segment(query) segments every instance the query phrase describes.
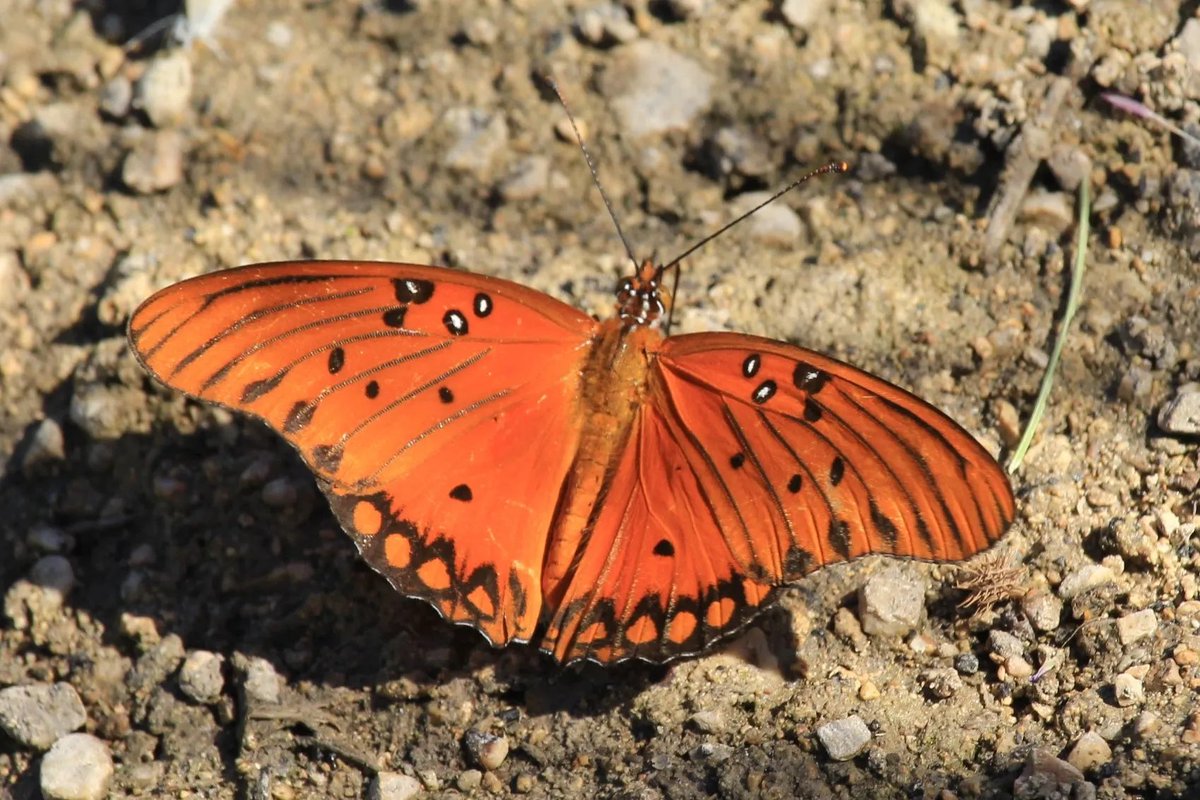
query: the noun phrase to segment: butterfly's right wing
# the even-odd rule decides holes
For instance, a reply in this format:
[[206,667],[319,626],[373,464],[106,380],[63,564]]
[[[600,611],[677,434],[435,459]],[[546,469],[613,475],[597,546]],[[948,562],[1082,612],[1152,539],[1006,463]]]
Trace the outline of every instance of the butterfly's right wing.
[[405,595],[429,600],[447,619],[476,627],[493,643],[530,639],[540,613],[542,560],[559,490],[579,443],[580,373],[597,325],[590,317],[543,294],[506,281],[449,269],[389,263],[296,262],[251,266],[204,275],[164,289],[145,302],[130,319],[129,339],[141,363],[161,382],[199,398],[258,416],[292,443],[316,474],[337,516],[369,563]]

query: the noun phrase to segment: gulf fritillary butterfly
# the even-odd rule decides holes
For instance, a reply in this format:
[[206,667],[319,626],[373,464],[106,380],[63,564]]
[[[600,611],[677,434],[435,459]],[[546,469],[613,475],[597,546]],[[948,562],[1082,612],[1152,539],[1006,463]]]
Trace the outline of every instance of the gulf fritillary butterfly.
[[494,645],[535,640],[559,661],[664,660],[701,651],[754,617],[784,585],[830,563],[878,553],[941,561],[965,559],[996,542],[1014,518],[1014,498],[1002,469],[975,439],[947,416],[903,389],[839,361],[790,344],[739,333],[664,335],[658,326],[670,303],[661,268],[648,261],[618,287],[616,316],[603,323],[547,295],[511,282],[446,268],[383,262],[303,261],[245,266],[192,278],[160,291],[135,310],[128,339],[143,366],[162,383],[198,398],[260,417],[298,449],[366,561],[404,595],[429,601],[446,619],[477,628]]

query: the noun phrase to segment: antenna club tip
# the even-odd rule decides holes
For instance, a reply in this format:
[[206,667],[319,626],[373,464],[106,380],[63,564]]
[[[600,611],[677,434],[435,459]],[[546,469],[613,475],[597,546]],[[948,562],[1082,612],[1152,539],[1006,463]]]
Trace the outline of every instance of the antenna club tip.
[[832,171],[839,173],[847,173],[850,169],[850,164],[845,160],[835,162],[830,165]]

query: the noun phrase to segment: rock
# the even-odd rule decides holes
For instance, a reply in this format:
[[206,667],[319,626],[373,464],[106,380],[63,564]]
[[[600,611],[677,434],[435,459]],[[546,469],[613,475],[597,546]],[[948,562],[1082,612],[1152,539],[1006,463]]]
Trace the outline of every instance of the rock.
[[689,719],[692,726],[699,732],[709,734],[717,733],[724,729],[724,720],[720,712],[712,710],[702,710],[693,714]]
[[972,675],[978,672],[980,666],[978,657],[973,653],[968,652],[960,655],[956,658],[954,664],[956,669],[960,674],[967,675]]
[[1127,646],[1141,639],[1151,636],[1156,632],[1158,625],[1157,617],[1153,609],[1145,609],[1123,616],[1117,620],[1117,629],[1119,638],[1122,644]]
[[1114,580],[1115,576],[1111,569],[1102,565],[1090,564],[1076,570],[1065,577],[1058,587],[1057,594],[1062,600],[1070,600],[1082,593]]
[[474,769],[467,769],[460,773],[456,779],[455,784],[460,791],[469,793],[479,787],[482,781],[483,774],[480,770]]
[[68,559],[60,555],[49,555],[38,560],[29,571],[29,579],[33,584],[51,592],[56,592],[63,600],[68,595],[75,585],[75,577],[73,569]]
[[381,771],[373,778],[368,789],[368,800],[409,800],[415,797],[424,790],[420,781],[415,777],[395,772]]
[[41,421],[34,430],[21,462],[22,471],[28,474],[45,465],[60,462],[65,459],[65,440],[61,426],[54,419],[46,418]]
[[501,114],[491,114],[479,109],[463,107],[448,109],[443,119],[444,124],[448,127],[453,143],[442,158],[442,164],[448,168],[484,177],[490,169],[493,159],[507,144],[509,135],[507,123]]
[[1117,705],[1121,707],[1129,707],[1139,704],[1145,700],[1144,682],[1132,671],[1128,670],[1116,676],[1113,683],[1113,691]]
[[1045,632],[1056,630],[1060,625],[1063,608],[1062,600],[1047,592],[1039,590],[1026,594],[1021,601],[1022,608],[1031,625],[1038,631]]
[[151,194],[172,188],[182,181],[184,172],[184,138],[178,131],[169,130],[156,132],[143,138],[126,156],[122,165],[121,178],[126,187],[139,194]]
[[946,668],[924,670],[920,676],[920,681],[924,686],[928,694],[935,699],[946,699],[953,696],[963,685],[962,680],[954,669]]
[[200,704],[210,704],[219,699],[224,687],[224,679],[222,673],[223,656],[209,651],[197,650],[189,653],[180,668],[178,679],[180,690],[189,698]]
[[[710,163],[709,168],[717,176],[739,175],[745,177],[763,177],[771,171],[770,153],[767,145],[760,137],[742,128],[731,126],[726,126],[717,131],[705,145],[706,156]],[[758,203],[748,203],[749,208]],[[758,202],[770,196],[765,195]]]
[[46,553],[59,553],[66,549],[70,546],[70,538],[60,528],[47,524],[36,524],[27,532],[26,543],[34,550]]
[[602,76],[600,88],[619,120],[622,133],[632,138],[663,134],[673,130],[686,129],[710,104],[713,79],[700,64],[676,52],[664,44],[648,40],[641,40],[617,49],[609,67]]
[[808,32],[817,21],[826,17],[828,0],[783,0],[779,6],[779,12],[786,24],[793,28]]
[[550,161],[546,156],[535,155],[524,158],[518,162],[503,180],[498,189],[500,197],[507,202],[532,199],[544,193],[548,184],[550,169]]
[[239,654],[235,656],[234,665],[244,676],[242,687],[248,699],[262,703],[275,704],[280,702],[282,680],[271,663],[260,657],[246,657]]
[[870,577],[858,592],[858,610],[864,632],[869,635],[891,637],[901,636],[915,629],[921,622],[925,612],[924,601],[926,588],[924,582],[912,572],[899,565],[888,565]]
[[144,112],[153,126],[160,128],[168,127],[181,122],[189,108],[193,82],[190,62],[186,54],[181,51],[176,51],[155,58],[137,83],[134,98],[134,106]]
[[129,79],[122,74],[118,74],[106,83],[101,90],[99,101],[99,108],[102,113],[114,119],[121,119],[128,113],[132,105],[133,97],[133,86]]
[[[804,226],[798,214],[779,200],[760,209],[742,223],[756,241],[767,245],[779,247],[791,247],[797,244],[804,232]],[[731,206],[734,216],[747,212],[771,197],[769,192],[749,192],[738,196]]]
[[1019,217],[1022,221],[1045,228],[1051,232],[1059,234],[1067,230],[1073,224],[1073,203],[1072,196],[1065,192],[1050,192],[1036,189],[1030,191],[1021,205]]
[[64,736],[55,742],[42,761],[39,774],[41,793],[46,800],[99,800],[106,797],[114,772],[112,757],[106,744],[95,736],[85,733],[73,733]]
[[1166,433],[1174,435],[1200,435],[1200,384],[1191,383],[1181,387],[1175,396],[1160,408],[1157,418],[1158,427]]
[[579,12],[575,18],[575,28],[580,38],[585,42],[594,46],[605,46],[614,44],[631,42],[639,36],[638,28],[633,23],[624,7],[611,2],[591,6]]
[[486,770],[495,770],[504,763],[509,751],[509,744],[507,737],[477,730],[469,730],[464,737],[464,746],[469,756],[474,763]]
[[1083,773],[1068,762],[1058,758],[1049,752],[1035,747],[1030,753],[1024,770],[1014,783],[1013,792],[1016,797],[1050,797],[1059,795],[1057,787],[1064,784],[1069,786],[1084,781]]
[[1017,637],[1010,633],[999,630],[991,630],[988,636],[988,648],[992,658],[998,662],[1002,662],[1014,656],[1023,656],[1025,649],[1024,643]]
[[0,729],[20,745],[39,750],[44,750],[66,735],[82,727],[86,721],[86,713],[81,700],[74,687],[66,683],[58,683],[51,685],[40,684],[25,686],[13,686],[0,690]]
[[1067,761],[1079,770],[1086,773],[1111,761],[1112,757],[1112,749],[1098,733],[1090,731],[1079,737],[1067,756]]
[[862,751],[871,740],[871,733],[865,722],[859,716],[855,715],[850,717],[830,722],[820,726],[816,732],[822,746],[830,757],[836,761],[844,761],[852,759]]
[[92,439],[105,440],[118,438],[125,429],[127,422],[126,410],[128,402],[127,390],[120,386],[110,386],[100,383],[79,381],[76,385],[70,404],[69,413],[71,421],[85,431]]
[[893,5],[896,14],[912,31],[912,41],[918,52],[917,60],[942,69],[947,69],[960,51],[960,17],[948,0],[894,0]]

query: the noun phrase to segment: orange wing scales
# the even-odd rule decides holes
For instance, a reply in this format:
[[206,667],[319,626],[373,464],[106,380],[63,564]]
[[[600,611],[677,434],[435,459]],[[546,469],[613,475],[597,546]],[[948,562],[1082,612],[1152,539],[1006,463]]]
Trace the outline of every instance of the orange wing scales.
[[542,645],[562,661],[588,657],[603,662],[632,656],[657,661],[698,651],[749,621],[773,597],[777,588],[825,565],[876,553],[935,560],[964,559],[997,541],[1015,514],[1013,498],[1003,471],[969,433],[921,399],[843,363],[782,343],[735,334],[697,334],[666,339],[659,352],[649,355],[652,390],[619,463],[613,467],[587,532],[587,541]]
[[369,563],[404,594],[428,600],[448,619],[476,627],[495,644],[532,638],[541,609],[541,565],[557,495],[574,451],[579,429],[579,374],[597,323],[584,314],[526,287],[469,273],[413,265],[341,262],[301,262],[247,267],[210,274],[167,288],[147,301],[131,318],[130,339],[143,364],[164,383],[200,398],[254,414],[285,436],[313,469],[338,518]]

